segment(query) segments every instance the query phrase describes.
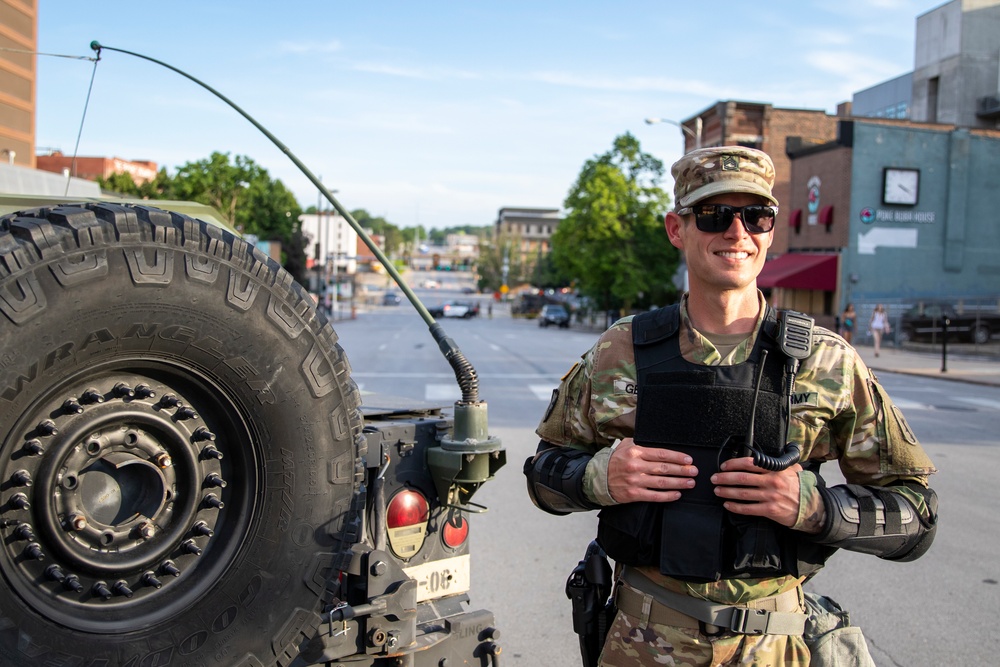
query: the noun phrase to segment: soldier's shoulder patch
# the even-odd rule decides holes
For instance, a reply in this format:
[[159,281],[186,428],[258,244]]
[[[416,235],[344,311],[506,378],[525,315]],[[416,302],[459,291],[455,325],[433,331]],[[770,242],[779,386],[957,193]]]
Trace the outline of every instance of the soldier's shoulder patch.
[[551,398],[546,410],[542,421],[544,422],[548,421],[558,402],[559,396],[559,389],[555,388],[552,392]]

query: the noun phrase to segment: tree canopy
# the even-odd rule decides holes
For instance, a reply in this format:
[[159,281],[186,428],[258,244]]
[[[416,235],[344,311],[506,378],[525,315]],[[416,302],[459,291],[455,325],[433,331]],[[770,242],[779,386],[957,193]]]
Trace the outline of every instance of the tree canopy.
[[611,150],[587,161],[563,203],[567,213],[552,236],[552,258],[557,268],[574,278],[577,289],[605,309],[621,308],[627,313],[634,308],[669,303],[676,299],[676,289],[671,281],[679,262],[679,252],[670,243],[664,230],[663,215],[669,205],[669,195],[658,185],[665,169],[661,161],[641,151],[637,138],[628,133],[615,138]]

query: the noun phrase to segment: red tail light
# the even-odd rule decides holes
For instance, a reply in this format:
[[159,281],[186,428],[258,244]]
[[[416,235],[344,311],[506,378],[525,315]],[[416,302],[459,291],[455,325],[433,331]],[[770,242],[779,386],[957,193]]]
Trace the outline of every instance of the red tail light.
[[394,495],[387,506],[387,535],[390,548],[397,557],[407,560],[417,553],[423,544],[426,534],[427,523],[429,518],[429,504],[426,498],[418,492],[410,489],[403,489]]
[[446,546],[452,548],[456,548],[460,546],[467,540],[469,533],[469,521],[460,515],[456,515],[445,522],[442,531],[442,539]]

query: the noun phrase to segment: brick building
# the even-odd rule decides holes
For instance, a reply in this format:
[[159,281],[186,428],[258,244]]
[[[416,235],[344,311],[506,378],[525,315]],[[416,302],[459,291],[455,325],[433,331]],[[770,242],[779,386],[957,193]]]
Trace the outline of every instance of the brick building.
[[34,53],[37,49],[37,0],[0,0],[0,44],[5,50],[0,51],[0,161],[6,164],[35,169],[36,57]]
[[58,173],[67,173],[72,176],[92,180],[99,178],[107,178],[116,173],[129,173],[136,184],[140,185],[154,179],[157,174],[158,163],[147,161],[131,161],[116,157],[79,157],[74,158],[56,151],[48,155],[40,155],[36,157],[38,169]]
[[551,237],[561,220],[559,208],[524,208],[504,207],[499,210],[494,231],[494,237],[508,236],[518,239],[521,258],[525,264],[532,264],[537,257],[548,254],[551,247]]
[[[773,191],[780,204],[773,245],[769,254],[777,257],[788,251],[788,236],[791,163],[785,151],[788,137],[797,137],[801,145],[811,143],[820,144],[835,140],[838,117],[832,116],[821,110],[780,108],[770,104],[730,100],[717,102],[681,123],[693,133],[685,132],[685,151],[693,150],[697,142],[696,136],[692,136],[700,118],[702,126],[700,141],[702,147],[728,145],[739,145],[763,150],[770,155],[775,165],[776,179]],[[838,114],[849,114],[849,104],[838,109]]]

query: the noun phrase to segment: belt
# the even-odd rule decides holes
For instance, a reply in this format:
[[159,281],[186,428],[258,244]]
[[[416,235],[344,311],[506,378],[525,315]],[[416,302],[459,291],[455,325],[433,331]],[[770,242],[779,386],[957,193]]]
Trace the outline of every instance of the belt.
[[681,628],[696,629],[709,636],[719,635],[728,630],[738,634],[759,635],[764,634],[787,635],[802,635],[808,617],[801,609],[797,588],[777,595],[750,601],[744,605],[723,605],[672,592],[656,584],[632,567],[624,567],[616,594],[616,603],[619,610],[640,620],[643,627],[649,622]]

